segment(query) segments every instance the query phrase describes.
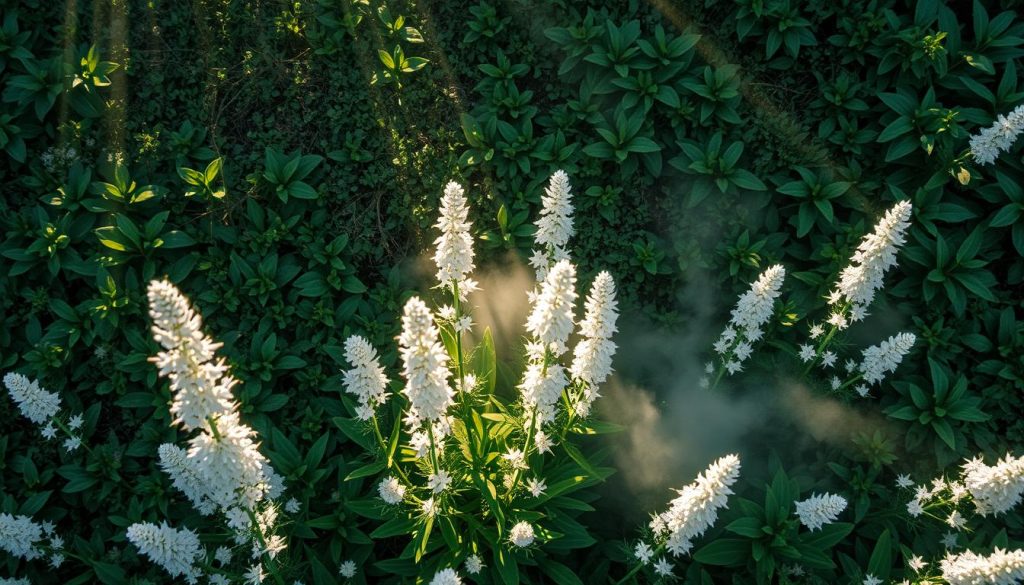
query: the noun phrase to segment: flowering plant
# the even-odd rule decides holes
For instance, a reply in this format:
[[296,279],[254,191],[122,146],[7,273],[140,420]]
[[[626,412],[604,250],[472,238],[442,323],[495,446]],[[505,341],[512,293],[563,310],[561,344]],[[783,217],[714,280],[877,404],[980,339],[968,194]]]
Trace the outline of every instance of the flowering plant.
[[[412,542],[388,566],[392,571],[423,575],[436,574],[440,582],[457,582],[459,573],[477,576],[488,570],[494,582],[518,583],[522,565],[536,565],[550,575],[564,575],[570,570],[552,558],[558,553],[588,546],[595,541],[574,517],[591,508],[582,500],[565,497],[606,478],[612,471],[592,464],[575,443],[576,436],[611,431],[612,426],[591,420],[592,405],[611,370],[617,316],[615,282],[606,271],[597,275],[585,301],[585,317],[576,323],[577,272],[564,246],[572,233],[571,186],[564,172],[552,176],[537,229],[537,250],[532,261],[540,282],[529,294],[533,307],[525,326],[528,336],[520,382],[514,386],[498,373],[508,369],[498,363],[491,331],[485,328],[474,347],[468,343],[474,330],[469,295],[479,288],[470,275],[474,267],[469,212],[462,187],[452,181],[444,190],[434,257],[440,289],[450,302],[433,312],[418,295],[405,302],[399,339],[403,384],[395,383],[379,362],[376,350],[362,336],[352,335],[344,345],[351,368],[344,373],[345,389],[357,399],[351,406],[352,417],[335,419],[342,430],[368,451],[362,465],[346,478],[375,477],[376,504],[363,512],[386,521],[370,535],[377,540],[411,534]],[[577,324],[578,341],[570,354],[570,338]]]

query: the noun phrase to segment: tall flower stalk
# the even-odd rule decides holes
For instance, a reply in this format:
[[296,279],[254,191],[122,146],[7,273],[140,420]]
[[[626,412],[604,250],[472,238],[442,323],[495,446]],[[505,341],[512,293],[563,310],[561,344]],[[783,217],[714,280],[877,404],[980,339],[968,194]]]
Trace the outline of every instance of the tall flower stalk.
[[706,378],[702,379],[702,386],[715,388],[726,372],[731,375],[742,370],[742,365],[753,352],[755,344],[761,340],[764,334],[763,328],[772,318],[785,276],[785,268],[780,265],[773,265],[764,271],[748,290],[740,296],[732,312],[730,322],[713,346],[720,359],[718,364],[708,363],[704,373],[715,376],[713,382]]
[[828,297],[830,315],[825,324],[816,324],[811,327],[810,336],[813,342],[801,347],[801,359],[807,363],[806,373],[819,363],[828,368],[834,367],[836,355],[828,349],[829,344],[838,333],[848,328],[850,324],[864,319],[877,291],[884,287],[883,277],[888,270],[897,265],[897,253],[905,242],[905,234],[910,225],[912,205],[905,199],[888,210],[875,227],[872,233],[865,235],[851,259],[851,263],[841,271],[838,281]]
[[[251,545],[254,555],[279,583],[283,582],[272,559],[283,546],[283,539],[273,534],[277,513],[276,500],[283,491],[283,481],[260,452],[255,430],[242,423],[231,389],[238,383],[229,373],[223,358],[217,358],[216,351],[222,346],[204,334],[201,315],[192,308],[187,298],[170,282],[153,280],[148,289],[153,338],[164,348],[151,361],[157,365],[160,375],[170,380],[173,394],[170,410],[176,424],[190,434],[187,451],[171,443],[161,445],[159,452],[162,467],[175,484],[201,513],[222,515],[236,542]],[[182,541],[166,530],[157,530],[145,524],[134,524],[128,530],[139,537],[139,550],[159,551],[161,543]]]

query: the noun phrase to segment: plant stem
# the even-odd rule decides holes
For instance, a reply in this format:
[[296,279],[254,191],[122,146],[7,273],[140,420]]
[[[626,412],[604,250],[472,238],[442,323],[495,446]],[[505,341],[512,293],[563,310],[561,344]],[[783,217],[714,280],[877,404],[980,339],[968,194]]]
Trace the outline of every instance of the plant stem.
[[[385,457],[387,457],[389,448],[387,444],[384,440],[379,428],[378,422],[375,415],[372,417],[373,425],[376,437],[381,445]],[[394,463],[393,467],[406,484],[411,484],[408,478],[398,464]],[[392,460],[389,459],[388,469],[392,467]]]
[[[76,438],[70,429],[61,421],[55,416],[50,420],[53,422],[70,438]],[[82,447],[92,456],[93,452],[89,446],[79,437],[80,445]]]

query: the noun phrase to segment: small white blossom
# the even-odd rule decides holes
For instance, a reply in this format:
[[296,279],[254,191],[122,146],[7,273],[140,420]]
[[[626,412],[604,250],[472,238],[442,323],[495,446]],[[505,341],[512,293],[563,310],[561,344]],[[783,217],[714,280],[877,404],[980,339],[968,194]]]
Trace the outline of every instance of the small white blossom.
[[73,430],[79,429],[84,423],[84,419],[82,414],[75,414],[69,419],[68,423],[68,427]]
[[808,362],[814,359],[816,354],[815,348],[810,345],[805,344],[800,346],[799,358],[803,361]]
[[451,483],[451,477],[445,470],[439,470],[435,473],[431,473],[428,478],[427,487],[432,490],[433,493],[440,493]]
[[534,498],[538,498],[539,496],[543,494],[547,487],[544,479],[532,478],[527,481],[527,489],[531,494]]
[[445,568],[435,574],[434,578],[430,581],[430,585],[462,585],[462,581],[455,570],[451,568]]
[[509,539],[512,544],[517,547],[522,548],[526,547],[533,543],[535,537],[532,525],[525,521],[520,521],[512,527],[509,533]]
[[386,477],[378,486],[378,492],[381,498],[388,504],[396,504],[400,502],[404,499],[406,488],[396,477]]
[[896,485],[901,488],[908,488],[913,487],[914,484],[909,475],[905,474],[901,474],[897,476]]
[[301,509],[301,504],[298,500],[294,498],[290,498],[284,505],[285,512],[289,514],[294,514],[298,513]]
[[824,328],[821,324],[816,324],[810,328],[810,335],[811,339],[816,339],[824,334]]
[[27,560],[33,560],[41,556],[41,551],[37,545],[44,539],[44,529],[40,523],[33,522],[30,517],[22,515],[12,515],[5,513],[0,513],[0,549],[5,551],[17,558],[23,558]]
[[482,569],[484,565],[482,561],[478,555],[474,554],[466,558],[465,565],[466,571],[470,574],[478,574]]
[[909,561],[908,564],[913,571],[919,573],[925,568],[926,568],[928,563],[920,556],[914,554]]
[[882,585],[883,581],[875,576],[871,574],[867,574],[863,580],[862,585]]
[[353,560],[347,560],[339,565],[339,574],[343,577],[348,578],[352,578],[356,573],[357,568]]
[[232,557],[231,550],[227,547],[221,546],[216,549],[214,554],[214,558],[218,564],[222,566],[227,565],[231,563]]
[[834,366],[838,356],[831,351],[826,351],[821,355],[822,362],[822,366],[830,368]]
[[958,548],[958,537],[957,533],[953,532],[947,532],[941,540],[942,544],[948,549]]
[[648,564],[653,556],[653,551],[649,544],[642,542],[638,542],[634,550],[634,556],[643,564]]
[[661,557],[654,565],[655,573],[659,576],[664,577],[668,577],[672,576],[672,572],[673,566],[665,557]]

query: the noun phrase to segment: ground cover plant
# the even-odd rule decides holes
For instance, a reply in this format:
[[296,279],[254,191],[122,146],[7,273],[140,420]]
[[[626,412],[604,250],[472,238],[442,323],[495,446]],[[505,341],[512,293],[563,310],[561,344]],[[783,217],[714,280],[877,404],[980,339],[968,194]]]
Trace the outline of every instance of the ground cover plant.
[[1015,0],[643,1],[119,1],[61,3],[21,0],[0,7],[0,320],[0,583],[897,583],[1024,583],[1024,295],[1024,92],[1017,78],[1024,54],[1024,19]]

